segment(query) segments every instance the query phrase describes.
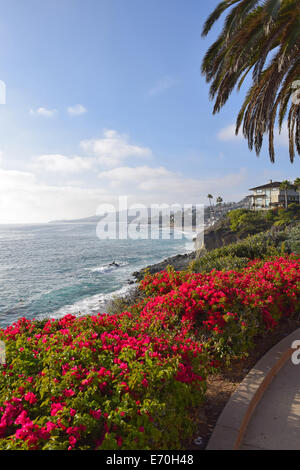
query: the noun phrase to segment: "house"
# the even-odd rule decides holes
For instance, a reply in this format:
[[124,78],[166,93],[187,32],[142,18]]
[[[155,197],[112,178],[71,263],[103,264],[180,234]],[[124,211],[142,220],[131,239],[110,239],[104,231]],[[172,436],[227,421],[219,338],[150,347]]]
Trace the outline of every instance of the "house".
[[[267,184],[250,189],[253,193],[250,197],[250,208],[253,210],[267,210],[278,207],[285,207],[285,200],[286,196],[285,191],[280,189],[281,182],[273,182],[272,180]],[[287,204],[295,203],[299,203],[299,194],[296,188],[291,189],[287,190]]]

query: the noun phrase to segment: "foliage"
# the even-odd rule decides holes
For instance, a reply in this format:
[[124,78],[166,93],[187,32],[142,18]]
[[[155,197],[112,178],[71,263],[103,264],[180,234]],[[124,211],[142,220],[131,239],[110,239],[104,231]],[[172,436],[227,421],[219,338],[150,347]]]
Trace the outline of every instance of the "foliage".
[[287,228],[285,234],[286,232],[285,250],[294,253],[300,254],[300,223],[295,225]]
[[287,209],[283,209],[283,208],[278,209],[277,216],[276,216],[274,221],[274,225],[285,225],[298,220],[300,219],[300,205],[296,203],[291,203],[293,204],[289,204]]
[[228,218],[230,222],[230,229],[242,237],[246,234],[252,235],[251,234],[259,233],[272,227],[272,225],[279,226],[285,225],[295,221],[300,220],[300,204],[292,203],[286,208],[277,208],[265,211],[253,211],[246,209],[239,209],[231,211],[228,215]]
[[210,273],[213,269],[220,270],[229,270],[233,269],[237,271],[245,267],[249,263],[249,258],[245,257],[241,257],[233,255],[229,255],[220,257],[215,253],[211,252],[195,261],[191,265],[191,271],[198,272],[203,272]]
[[107,313],[115,315],[115,314],[119,314],[125,311],[132,305],[142,300],[142,294],[138,289],[134,287],[134,288],[126,293],[126,295],[115,296],[107,303],[106,308]]
[[[262,211],[255,212],[250,210],[244,209],[237,209],[229,212],[228,216],[230,223],[230,227],[232,231],[237,232],[241,237],[245,234],[253,234],[258,233],[265,230],[271,226],[273,222],[272,217],[268,216]],[[270,215],[273,215],[272,211]]]
[[281,317],[299,312],[300,260],[295,254],[278,257],[272,257],[265,261],[257,260],[249,262],[247,267],[238,272],[233,270],[225,271],[218,271],[214,270],[209,273],[176,272],[170,269],[153,276],[149,275],[141,282],[141,288],[146,294],[152,296],[146,303],[140,311],[142,318],[153,318],[155,312],[168,321],[176,313],[182,321],[193,327],[195,334],[206,346],[207,352],[212,354],[213,358],[218,360],[226,358],[229,362],[233,357],[246,355],[251,346],[253,337],[259,332],[275,327]]
[[[69,315],[57,320],[31,321],[24,319],[0,331],[0,339],[6,344],[6,364],[0,367],[0,449],[70,449],[128,450],[141,449],[180,449],[183,441],[191,437],[194,430],[192,410],[204,400],[207,375],[216,369],[221,362],[247,355],[253,344],[253,337],[275,327],[283,316],[293,316],[300,311],[300,258],[296,255],[286,255],[265,260],[252,260],[241,270],[215,271],[208,273],[176,272],[171,268],[155,275],[147,274],[140,284],[142,297],[136,304],[119,314],[76,317]],[[230,248],[240,261],[245,253],[250,257],[262,252],[266,245],[258,240]],[[299,227],[296,228],[288,243],[299,238]]]
[[243,124],[243,134],[247,139],[250,150],[255,149],[258,156],[262,147],[264,135],[269,134],[269,151],[271,162],[275,161],[274,140],[274,132],[277,116],[280,130],[288,111],[289,145],[290,161],[294,160],[296,150],[300,155],[300,144],[299,133],[300,125],[299,100],[290,99],[299,92],[300,66],[300,5],[299,0],[226,0],[221,1],[207,20],[203,29],[203,35],[207,35],[214,24],[224,12],[231,8],[224,22],[224,26],[218,38],[208,50],[203,61],[202,70],[208,82],[211,82],[210,94],[211,98],[215,98],[214,113],[219,112],[226,102],[234,88],[240,89],[246,78],[252,72],[253,81],[245,99],[237,119],[236,133]]
[[286,232],[282,230],[274,233],[271,231],[264,232],[251,236],[250,236],[243,240],[211,251],[205,254],[190,264],[190,270],[193,272],[209,272],[213,269],[222,270],[226,270],[233,269],[238,270],[246,266],[250,260],[259,259],[264,259],[268,257],[282,254],[287,251],[287,246],[283,246],[282,244],[287,238]]
[[0,449],[119,449],[150,449],[180,448],[180,438],[190,438],[193,428],[186,410],[201,403],[205,389],[205,375],[210,367],[204,368],[206,358],[203,354],[201,345],[191,340],[186,330],[165,329],[158,318],[154,328],[148,327],[146,322],[139,322],[129,312],[119,315],[103,315],[78,318],[69,315],[60,320],[43,322],[33,322],[23,319],[0,333],[0,338],[5,341],[7,352],[7,363],[1,372],[0,391]]

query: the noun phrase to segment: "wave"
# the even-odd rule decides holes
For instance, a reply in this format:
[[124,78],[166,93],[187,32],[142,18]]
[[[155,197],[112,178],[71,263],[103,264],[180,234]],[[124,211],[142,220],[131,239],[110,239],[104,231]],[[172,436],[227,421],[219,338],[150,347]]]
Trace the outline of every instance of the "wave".
[[119,268],[121,268],[128,265],[130,263],[117,263],[115,264],[111,263],[99,267],[87,268],[85,269],[87,270],[94,273],[108,273],[113,271]]
[[91,314],[106,313],[107,304],[116,297],[124,297],[132,290],[137,287],[135,283],[131,285],[124,285],[121,289],[105,294],[98,294],[88,297],[82,299],[78,301],[71,305],[66,305],[52,313],[49,313],[38,316],[37,319],[52,318],[57,319],[69,314],[80,316]]

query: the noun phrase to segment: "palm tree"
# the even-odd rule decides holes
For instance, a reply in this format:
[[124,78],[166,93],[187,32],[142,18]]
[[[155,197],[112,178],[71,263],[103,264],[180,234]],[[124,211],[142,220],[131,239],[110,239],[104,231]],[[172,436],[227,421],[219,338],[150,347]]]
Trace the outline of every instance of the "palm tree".
[[254,147],[258,156],[262,147],[264,135],[269,134],[269,153],[271,161],[275,162],[274,137],[277,116],[280,131],[288,111],[289,149],[290,159],[293,163],[296,149],[300,156],[300,104],[298,99],[294,99],[296,86],[299,90],[300,68],[300,0],[223,0],[216,8],[206,21],[202,34],[206,36],[214,24],[228,8],[233,7],[227,15],[221,34],[207,52],[202,63],[202,72],[206,76],[207,82],[211,82],[210,95],[211,99],[215,98],[214,113],[219,112],[228,99],[234,88],[240,89],[245,79],[252,70],[253,82],[248,92],[238,116],[236,124],[236,135],[243,124],[243,132],[251,151]]
[[298,201],[300,205],[300,178],[298,177],[297,177],[294,182],[294,187],[295,185],[296,189],[298,192],[299,201]]
[[212,207],[211,200],[213,199],[213,195],[209,194],[208,194],[207,198],[209,199],[210,207]]
[[217,206],[218,208],[219,206],[219,216],[221,213],[221,206],[223,201],[222,197],[219,196],[216,200]]
[[285,195],[285,207],[287,210],[288,206],[288,200],[287,191],[293,187],[293,185],[288,180],[284,180],[281,184],[279,188],[280,190],[284,191]]

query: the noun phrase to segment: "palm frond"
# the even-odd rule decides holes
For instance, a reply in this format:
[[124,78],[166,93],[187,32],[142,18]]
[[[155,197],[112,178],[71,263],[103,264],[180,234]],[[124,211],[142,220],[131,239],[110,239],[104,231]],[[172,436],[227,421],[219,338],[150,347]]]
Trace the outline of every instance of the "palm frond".
[[243,134],[248,141],[248,147],[255,150],[258,156],[261,151],[264,137],[267,133],[269,137],[269,153],[271,161],[275,162],[274,135],[274,130],[277,118],[280,130],[285,117],[288,112],[289,144],[290,160],[294,160],[296,150],[300,154],[300,105],[291,102],[292,88],[294,82],[300,79],[300,0],[229,0],[221,2],[210,16],[204,26],[203,35],[207,34],[213,25],[225,11],[230,9],[225,19],[223,29],[219,37],[209,49],[204,58],[202,65],[202,72],[210,86],[210,98],[215,100],[213,109],[213,113],[219,112],[227,101],[235,88],[240,89],[246,78],[252,70],[252,83],[237,118],[236,127],[236,134],[243,125]]

